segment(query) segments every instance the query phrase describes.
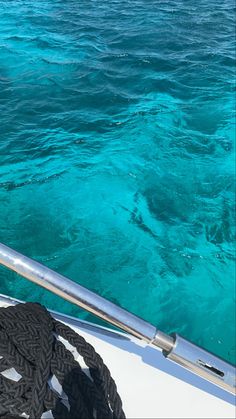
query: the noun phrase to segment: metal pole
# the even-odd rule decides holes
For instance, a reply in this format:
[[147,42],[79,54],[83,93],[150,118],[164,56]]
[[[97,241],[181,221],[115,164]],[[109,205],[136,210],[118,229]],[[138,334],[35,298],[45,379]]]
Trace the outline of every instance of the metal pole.
[[[111,302],[78,284],[59,274],[37,262],[23,255],[0,243],[0,263],[13,270],[22,276],[46,289],[75,304],[120,328],[149,343],[153,341],[156,335],[157,331],[155,327],[149,323],[121,308]],[[164,347],[162,349],[170,350],[173,345],[173,339],[167,336],[167,340],[164,339]]]
[[233,366],[204,350],[176,335],[174,337],[165,334],[149,323],[103,298],[82,286],[76,283],[33,260],[23,255],[0,243],[0,264],[4,265],[22,276],[54,293],[96,315],[102,319],[137,337],[162,349],[165,356],[186,368],[230,392],[235,392],[235,370]]

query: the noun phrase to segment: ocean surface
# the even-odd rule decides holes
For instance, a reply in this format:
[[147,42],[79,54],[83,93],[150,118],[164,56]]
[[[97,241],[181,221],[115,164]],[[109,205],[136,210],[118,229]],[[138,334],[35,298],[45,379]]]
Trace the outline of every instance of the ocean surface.
[[[0,1],[0,241],[30,256],[149,321],[167,333],[175,331],[230,361],[235,363],[235,286],[234,147],[234,58],[234,0],[108,0],[34,0]],[[0,292],[25,300],[38,301],[53,309],[94,321],[90,315],[6,270],[0,268]]]

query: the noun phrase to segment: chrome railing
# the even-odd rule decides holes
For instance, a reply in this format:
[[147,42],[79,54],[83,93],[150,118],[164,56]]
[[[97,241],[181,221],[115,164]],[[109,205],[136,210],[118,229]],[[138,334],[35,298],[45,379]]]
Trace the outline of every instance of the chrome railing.
[[165,334],[149,323],[107,300],[91,291],[31,259],[0,243],[0,263],[29,280],[41,286],[65,299],[70,302],[77,305],[101,318],[102,319],[139,338],[162,349],[165,356],[198,375],[215,384],[229,392],[235,393],[235,368],[230,364],[199,347],[185,340],[181,337],[177,335],[172,336]]

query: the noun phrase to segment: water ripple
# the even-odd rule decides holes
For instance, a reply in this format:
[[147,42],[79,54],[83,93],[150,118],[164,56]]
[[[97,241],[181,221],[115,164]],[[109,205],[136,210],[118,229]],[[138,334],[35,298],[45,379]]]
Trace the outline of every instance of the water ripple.
[[[0,232],[2,241],[49,265],[53,268],[120,304],[157,325],[166,332],[176,331],[233,362],[235,358],[234,327],[234,269],[235,259],[234,174],[235,170],[234,137],[235,124],[234,73],[235,52],[234,37],[235,6],[233,0],[166,1],[142,0],[79,1],[75,0],[0,1],[0,109],[1,113],[0,142],[1,167],[0,172]],[[77,315],[78,309],[1,270],[1,291],[23,299],[39,300],[50,307]]]

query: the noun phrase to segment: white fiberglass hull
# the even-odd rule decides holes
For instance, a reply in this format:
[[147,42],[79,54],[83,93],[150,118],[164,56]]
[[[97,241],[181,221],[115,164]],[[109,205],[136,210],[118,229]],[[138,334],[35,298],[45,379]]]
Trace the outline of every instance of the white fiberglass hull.
[[[117,384],[118,391],[122,399],[124,408],[127,418],[235,418],[235,397],[219,388],[166,359],[160,350],[154,348],[127,334],[118,332],[64,315],[53,313],[54,317],[67,324],[91,343],[104,360]],[[5,307],[16,303],[16,300],[0,295],[0,307]]]

